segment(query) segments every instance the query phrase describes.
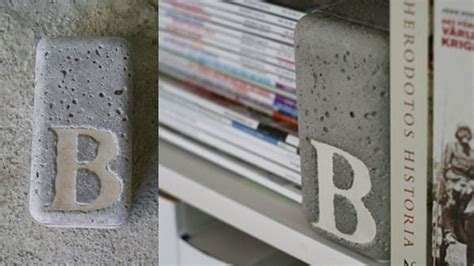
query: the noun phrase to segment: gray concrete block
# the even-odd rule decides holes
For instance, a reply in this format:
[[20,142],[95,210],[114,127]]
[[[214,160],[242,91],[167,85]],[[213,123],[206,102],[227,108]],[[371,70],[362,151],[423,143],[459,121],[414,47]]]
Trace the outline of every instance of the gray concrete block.
[[390,204],[389,111],[389,53],[388,32],[327,14],[317,12],[306,16],[299,21],[295,34],[300,146],[303,186],[304,208],[316,231],[325,236],[377,260],[384,261],[389,259],[390,241]]
[[389,30],[389,0],[338,0],[332,4],[325,6],[321,7],[318,11],[344,18],[358,23],[385,30]]
[[30,186],[30,211],[34,219],[47,226],[64,227],[113,228],[117,227],[125,222],[129,212],[131,177],[131,138],[130,134],[131,94],[131,69],[130,50],[127,42],[119,38],[103,38],[70,38],[44,39],[39,42],[36,53],[36,69],[31,181]]

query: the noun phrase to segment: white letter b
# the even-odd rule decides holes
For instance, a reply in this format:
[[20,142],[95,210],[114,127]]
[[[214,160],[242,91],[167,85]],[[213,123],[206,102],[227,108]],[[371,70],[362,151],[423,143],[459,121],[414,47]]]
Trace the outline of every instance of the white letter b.
[[[51,205],[45,209],[48,211],[81,211],[88,212],[106,208],[114,204],[120,197],[122,190],[122,182],[116,175],[107,169],[107,165],[118,155],[118,149],[116,137],[112,133],[95,129],[81,128],[51,128],[57,134],[57,152],[56,167],[55,190],[55,196]],[[100,184],[100,191],[95,201],[89,204],[79,204],[76,200],[76,174],[79,169],[84,169],[92,172],[99,178]],[[82,163],[78,163],[76,159],[77,149],[77,139],[79,135],[86,135],[94,139],[98,144],[97,154],[93,161]]]
[[[363,162],[350,154],[332,146],[311,140],[311,143],[317,151],[318,178],[319,202],[319,220],[315,225],[344,239],[351,242],[362,244],[371,242],[375,238],[376,232],[376,224],[370,212],[365,206],[361,199],[371,190],[371,184],[369,172]],[[357,223],[356,230],[351,234],[347,234],[339,231],[336,227],[333,198],[336,194],[344,197],[351,202],[356,211],[357,217]],[[334,184],[333,159],[335,153],[345,158],[352,168],[354,175],[352,187],[346,190],[337,188]]]

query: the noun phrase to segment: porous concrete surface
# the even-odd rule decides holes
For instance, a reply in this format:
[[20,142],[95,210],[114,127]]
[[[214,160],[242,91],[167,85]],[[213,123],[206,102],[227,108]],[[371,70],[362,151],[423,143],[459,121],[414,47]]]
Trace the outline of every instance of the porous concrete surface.
[[[157,0],[2,0],[0,4],[0,264],[27,263],[54,264],[62,263],[82,265],[102,263],[110,265],[122,263],[135,264],[158,264],[158,208],[157,143]],[[121,36],[132,44],[134,76],[133,97],[134,101],[133,128],[134,143],[133,147],[132,196],[132,208],[129,222],[118,229],[109,230],[101,229],[62,229],[48,228],[34,221],[28,210],[28,202],[33,115],[35,49],[37,42],[45,36]]]
[[[61,38],[45,38],[40,41],[36,49],[35,92],[33,135],[33,140],[31,157],[30,212],[37,221],[51,226],[92,228],[115,227],[126,222],[128,216],[131,184],[130,180],[131,148],[132,139],[129,112],[133,111],[130,105],[133,74],[131,62],[132,58],[130,46],[124,38],[110,37],[65,37]],[[77,139],[74,154],[78,162],[86,162],[81,166],[72,164],[64,166],[71,170],[78,167],[75,190],[77,202],[88,203],[104,201],[109,198],[119,197],[113,205],[96,211],[57,211],[62,207],[69,205],[64,195],[57,191],[70,191],[69,186],[60,187],[56,180],[59,174],[58,156],[59,130],[76,130]],[[107,171],[99,176],[87,170],[89,165],[96,157],[103,156],[100,152],[107,152],[116,149],[110,162],[104,161]],[[97,143],[96,139],[89,137],[89,141],[77,132],[80,130],[92,134],[100,134],[96,137],[106,136],[114,146],[104,147],[105,143]],[[107,186],[116,188],[117,194],[105,193],[96,193]],[[106,178],[108,172],[114,177],[107,182],[97,182],[99,177]],[[55,211],[48,208],[55,204]]]
[[[313,13],[302,18],[298,23],[295,35],[296,75],[297,75],[300,148],[304,200],[303,204],[311,222],[318,222],[319,206],[326,203],[318,201],[319,188],[318,181],[317,152],[310,143],[311,139],[330,145],[348,153],[362,161],[368,168],[372,187],[370,192],[361,199],[376,221],[376,236],[372,242],[365,244],[353,243],[318,228],[318,232],[368,256],[380,260],[389,260],[390,234],[389,184],[390,180],[389,118],[389,57],[388,32],[366,26],[331,15],[320,13]],[[333,199],[335,212],[336,227],[340,232],[351,234],[356,230],[357,218],[353,205],[343,197],[337,196]],[[340,189],[352,188],[353,172],[351,167],[342,156],[333,156],[334,174],[333,183]]]

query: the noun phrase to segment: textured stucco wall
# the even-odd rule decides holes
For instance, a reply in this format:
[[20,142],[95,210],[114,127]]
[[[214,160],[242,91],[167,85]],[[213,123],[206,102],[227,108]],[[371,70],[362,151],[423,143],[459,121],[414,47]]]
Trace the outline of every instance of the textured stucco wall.
[[[158,264],[158,209],[157,148],[157,0],[0,0],[0,264],[23,263],[61,263],[80,264],[103,263],[107,264],[128,263]],[[47,228],[33,221],[28,210],[32,114],[34,87],[35,46],[42,36],[120,36],[126,38],[132,45],[134,56],[134,83],[133,94],[135,111],[133,115],[134,126],[133,167],[133,208],[129,223],[117,230],[59,229]]]

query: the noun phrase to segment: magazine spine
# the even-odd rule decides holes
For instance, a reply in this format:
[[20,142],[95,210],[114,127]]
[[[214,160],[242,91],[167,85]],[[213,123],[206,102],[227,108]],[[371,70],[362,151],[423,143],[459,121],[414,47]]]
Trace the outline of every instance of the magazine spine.
[[[228,141],[249,151],[260,155],[281,165],[298,172],[300,171],[300,161],[299,156],[295,153],[287,150],[268,141],[249,134],[232,126],[232,121],[223,117],[211,113],[196,106],[193,106],[177,99],[170,99],[160,93],[160,109],[167,109],[189,119],[189,122],[204,131],[218,135],[224,138]],[[178,102],[175,105],[172,101]]]
[[259,124],[259,121],[245,116],[218,104],[200,97],[200,96],[194,94],[186,91],[178,87],[171,84],[163,79],[160,79],[159,89],[160,87],[160,93],[165,92],[172,95],[183,99],[217,114],[247,126],[253,129],[257,128]]
[[[181,108],[185,108],[188,110],[192,109],[196,111],[196,115],[201,114],[203,121],[205,120],[210,121],[209,118],[213,120],[224,124],[230,129],[236,129],[245,133],[247,133],[247,136],[252,136],[258,139],[267,143],[267,147],[269,143],[285,150],[286,155],[295,158],[299,158],[297,155],[297,147],[291,145],[286,143],[279,138],[278,133],[274,132],[273,134],[260,130],[259,131],[260,126],[253,128],[246,126],[235,121],[228,117],[217,114],[203,107],[192,103],[183,98],[177,97],[175,95],[171,95],[164,91],[163,90],[160,94],[161,99],[165,100],[166,107],[170,105],[170,102],[174,104],[179,103]],[[278,150],[280,153],[280,149],[275,149]],[[191,115],[195,115],[194,113]]]
[[166,71],[166,65],[174,65],[169,67],[189,78],[191,82],[196,82],[204,88],[212,87],[216,87],[216,90],[228,91],[256,103],[261,104],[275,110],[286,112],[289,114],[295,114],[289,116],[296,117],[297,113],[296,101],[242,81],[238,79],[213,70],[200,65],[194,62],[181,57],[174,56],[171,58],[167,54],[163,54],[163,58],[159,58],[162,64],[160,70]]
[[171,67],[173,66],[175,60],[185,60],[189,62],[193,62],[200,65],[210,68],[212,70],[223,73],[241,80],[245,82],[248,82],[258,87],[260,87],[266,90],[283,96],[292,100],[296,100],[295,89],[284,88],[280,83],[279,86],[272,85],[272,81],[266,79],[262,79],[259,75],[245,71],[245,72],[237,68],[228,67],[227,65],[223,65],[218,62],[210,61],[205,58],[199,58],[203,60],[194,60],[191,58],[179,55],[171,51],[164,49],[159,48],[159,60],[160,64],[166,64]]
[[211,5],[221,10],[248,17],[276,25],[290,29],[294,30],[296,26],[296,22],[293,20],[285,18],[264,12],[257,10],[237,5],[228,2],[222,1],[217,1],[213,2],[205,2],[209,5]]
[[199,51],[199,53],[210,55],[217,60],[224,62],[235,63],[241,64],[243,66],[250,66],[255,69],[264,73],[274,74],[280,77],[283,77],[294,82],[295,78],[295,72],[281,67],[254,59],[242,54],[231,52],[227,50],[212,46],[200,41],[187,38],[181,35],[172,34],[165,31],[159,31],[159,38],[160,44],[164,47],[176,46],[184,47],[189,50]]
[[197,42],[201,42],[205,44],[229,51],[237,54],[244,55],[269,64],[278,66],[280,67],[295,72],[295,67],[294,60],[291,55],[287,55],[273,49],[261,46],[260,44],[249,44],[241,43],[239,46],[234,44],[239,42],[239,39],[228,36],[216,36],[217,34],[210,35],[204,34],[198,31],[194,31],[191,29],[183,27],[182,25],[173,23],[171,19],[165,18],[160,18],[160,23],[159,28],[160,32],[164,31],[186,37],[192,39]]
[[[160,93],[163,93],[178,97],[203,108],[246,126],[253,130],[261,131],[266,134],[275,139],[285,142],[289,135],[291,134],[275,126],[275,123],[270,124],[251,116],[239,113],[239,111],[234,111],[233,108],[234,103],[231,102],[229,106],[225,106],[225,103],[216,103],[211,100],[213,99],[208,99],[185,89],[186,85],[168,81],[168,79],[161,78],[159,83]],[[293,145],[294,141],[289,141],[287,144],[296,148],[299,146]]]
[[277,51],[282,55],[294,62],[294,49],[292,45],[287,44],[261,37],[253,34],[240,31],[236,29],[230,28],[201,19],[190,16],[186,16],[178,12],[171,9],[160,9],[159,12],[160,25],[163,20],[160,18],[167,18],[172,20],[172,24],[179,25],[183,28],[191,29],[195,32],[205,33],[208,36],[215,36],[226,39],[231,38],[238,41],[233,43],[237,43],[241,45],[254,46],[256,47],[273,49]]
[[[195,142],[186,139],[168,130],[163,127],[159,127],[159,137],[164,140],[198,156],[214,163],[226,169],[236,173],[256,183],[292,200],[300,204],[302,203],[302,196],[300,191],[282,180],[264,175],[261,171],[254,171],[231,158],[227,158],[224,156]],[[249,154],[243,151],[242,150],[241,155],[245,159]],[[182,129],[182,126],[187,127],[183,124],[179,124],[178,127]]]
[[256,28],[247,27],[247,25],[237,23],[233,21],[218,17],[214,16],[209,16],[201,15],[188,9],[182,7],[174,6],[164,1],[159,1],[159,5],[160,9],[173,10],[186,16],[192,16],[199,19],[206,20],[212,23],[219,24],[223,26],[232,28],[239,31],[245,32],[265,38],[276,40],[282,43],[292,46],[294,42],[292,37],[284,35],[270,31],[266,31]]
[[177,69],[172,68],[162,64],[160,67],[160,73],[168,76],[183,82],[192,84],[202,89],[216,94],[229,99],[237,102],[243,105],[256,110],[270,116],[275,112],[274,107],[271,105],[273,101],[269,103],[269,99],[258,100],[251,98],[251,96],[244,94],[240,95],[229,90],[223,89],[197,76],[192,74],[186,73]]
[[199,127],[195,126],[194,123],[190,123],[189,120],[180,116],[172,110],[164,109],[160,110],[160,123],[164,124],[190,137],[200,141],[208,145],[216,148],[224,152],[251,164],[259,167],[297,185],[301,185],[301,178],[300,174],[288,168],[259,155],[249,151],[229,141],[221,135],[204,131]]
[[172,6],[177,8],[186,10],[204,19],[207,19],[212,22],[214,17],[216,18],[229,20],[237,24],[242,25],[246,28],[250,28],[264,32],[272,32],[281,35],[284,39],[294,40],[294,29],[279,26],[240,14],[236,14],[233,12],[229,12],[224,8],[231,5],[227,3],[218,1],[205,1],[185,0],[187,1],[179,0],[163,0]]
[[284,90],[294,94],[296,90],[295,80],[290,80],[272,73],[265,72],[241,63],[235,62],[221,58],[216,58],[215,56],[209,55],[199,50],[184,46],[179,46],[179,44],[175,45],[162,43],[160,49],[169,51],[170,52],[192,60],[206,66],[228,74],[241,76],[263,85],[270,86]]
[[230,2],[255,9],[264,12],[271,14],[277,15],[279,16],[297,21],[303,17],[306,13],[279,6],[269,3],[260,1],[250,0],[230,0]]

